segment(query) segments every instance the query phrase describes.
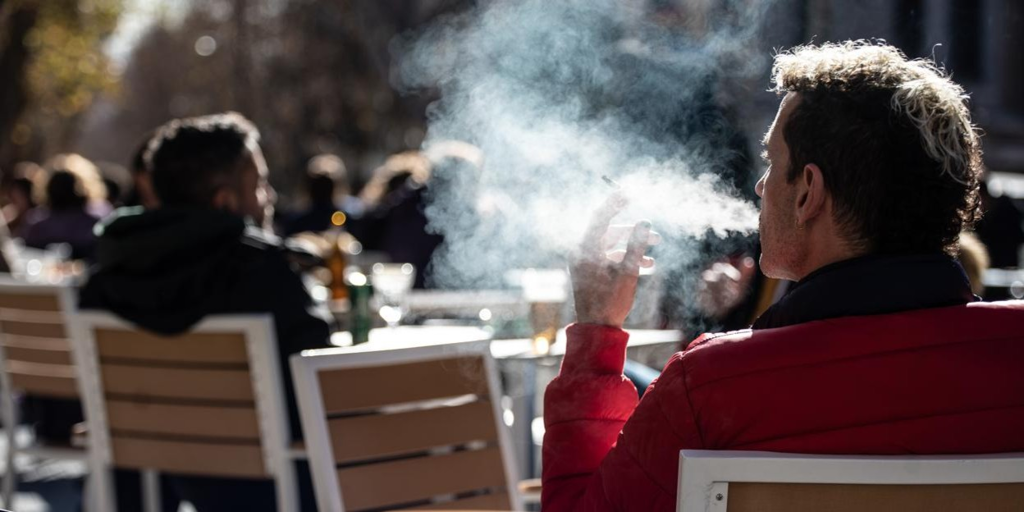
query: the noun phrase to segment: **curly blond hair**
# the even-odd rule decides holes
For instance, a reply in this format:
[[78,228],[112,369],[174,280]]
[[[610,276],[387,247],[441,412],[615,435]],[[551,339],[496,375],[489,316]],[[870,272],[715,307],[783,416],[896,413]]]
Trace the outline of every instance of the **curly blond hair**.
[[954,255],[959,232],[970,227],[980,216],[980,200],[977,190],[982,167],[979,134],[971,120],[967,93],[930,59],[908,59],[901,51],[882,42],[858,40],[800,46],[776,55],[772,71],[773,91],[798,93],[800,100],[784,132],[792,156],[791,177],[805,164],[813,162],[822,167],[826,183],[837,200],[837,218],[848,228],[852,239],[878,252],[923,252],[939,248]]
[[962,86],[952,81],[949,76],[930,59],[909,59],[897,48],[864,40],[825,44],[800,46],[776,56],[772,71],[774,91],[798,91],[811,89],[822,83],[839,91],[852,84],[868,81],[876,87],[895,90],[890,105],[895,113],[905,115],[918,130],[925,149],[934,160],[941,163],[943,171],[955,180],[966,181],[968,174],[980,167],[980,154],[977,128],[972,123],[967,103],[969,97]]

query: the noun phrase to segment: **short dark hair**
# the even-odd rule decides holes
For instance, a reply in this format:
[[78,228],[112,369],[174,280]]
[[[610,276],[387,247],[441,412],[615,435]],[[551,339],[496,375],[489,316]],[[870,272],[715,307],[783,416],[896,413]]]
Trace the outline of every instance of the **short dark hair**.
[[957,254],[959,232],[970,228],[980,217],[979,181],[981,172],[981,150],[976,131],[971,122],[964,91],[929,60],[908,60],[898,49],[873,42],[855,41],[842,43],[799,47],[777,56],[773,74],[777,92],[797,92],[800,98],[782,132],[790,153],[789,182],[795,179],[807,163],[818,165],[835,206],[834,215],[845,237],[853,244],[874,254],[935,253]]
[[249,156],[259,140],[259,132],[250,121],[238,113],[230,112],[221,114],[173,120],[160,128],[149,144],[144,161],[152,174],[154,190],[164,206],[209,206],[218,190],[225,186],[234,186],[240,178],[241,164]]

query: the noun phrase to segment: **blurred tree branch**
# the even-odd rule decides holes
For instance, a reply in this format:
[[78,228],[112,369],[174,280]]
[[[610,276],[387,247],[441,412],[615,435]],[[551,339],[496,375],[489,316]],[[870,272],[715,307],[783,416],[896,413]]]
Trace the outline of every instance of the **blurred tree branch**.
[[121,0],[0,0],[0,39],[0,76],[6,77],[0,84],[0,164],[9,164],[12,160],[43,157],[47,153],[68,150],[77,127],[76,121],[92,104],[97,94],[115,92],[119,77],[111,68],[102,47],[103,42],[114,31],[123,8]]
[[5,77],[0,83],[0,148],[7,147],[13,142],[12,137],[17,122],[25,108],[27,94],[26,87],[25,70],[29,61],[29,49],[25,43],[26,37],[36,25],[38,16],[38,4],[34,2],[12,1],[0,0],[0,55],[0,76]]

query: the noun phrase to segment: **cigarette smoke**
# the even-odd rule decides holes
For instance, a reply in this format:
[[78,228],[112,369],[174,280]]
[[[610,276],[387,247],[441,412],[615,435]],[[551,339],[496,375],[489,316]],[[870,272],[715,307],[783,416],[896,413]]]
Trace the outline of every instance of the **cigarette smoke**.
[[437,286],[484,288],[500,285],[504,269],[562,265],[562,256],[577,246],[592,211],[611,191],[599,177],[605,173],[623,184],[632,205],[616,222],[650,219],[667,240],[657,251],[660,271],[685,268],[709,250],[707,240],[756,231],[758,210],[749,199],[741,198],[735,183],[752,183],[745,145],[715,97],[719,81],[752,76],[767,65],[767,52],[750,52],[768,2],[734,0],[715,7],[707,1],[691,1],[705,17],[692,20],[686,33],[659,21],[654,10],[636,1],[610,0],[485,0],[467,12],[446,18],[395,43],[398,64],[394,71],[394,84],[405,91],[437,89],[442,98],[431,106],[426,148],[441,140],[465,140],[481,148],[485,160],[480,172],[457,166],[458,170],[439,168],[440,179],[430,185],[429,228],[446,236],[432,263],[432,280]]

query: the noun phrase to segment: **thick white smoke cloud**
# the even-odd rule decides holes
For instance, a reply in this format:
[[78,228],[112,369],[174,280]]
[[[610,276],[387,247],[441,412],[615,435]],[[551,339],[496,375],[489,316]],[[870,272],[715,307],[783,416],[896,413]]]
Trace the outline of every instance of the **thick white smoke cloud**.
[[757,228],[757,210],[749,197],[741,198],[733,183],[752,181],[736,173],[750,173],[745,144],[716,100],[717,83],[728,76],[747,75],[764,67],[767,55],[747,52],[767,2],[732,1],[703,13],[711,20],[686,34],[666,27],[641,2],[617,0],[505,0],[482,3],[468,12],[444,19],[396,43],[395,85],[407,90],[437,88],[442,98],[430,108],[426,147],[440,140],[464,140],[481,147],[485,161],[478,177],[461,170],[430,189],[429,226],[447,238],[433,261],[433,280],[441,286],[484,287],[499,284],[504,269],[560,264],[559,257],[576,246],[592,210],[611,192],[599,176],[610,175],[624,186],[633,202],[620,221],[648,218],[666,237],[666,246],[659,249],[659,268],[687,265],[706,249],[705,235],[751,234]]

